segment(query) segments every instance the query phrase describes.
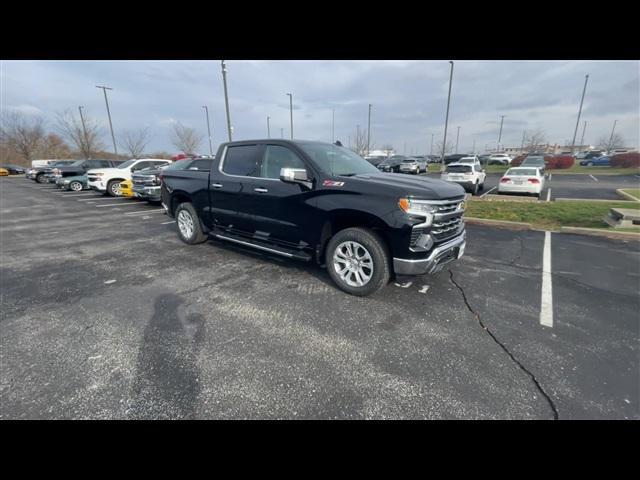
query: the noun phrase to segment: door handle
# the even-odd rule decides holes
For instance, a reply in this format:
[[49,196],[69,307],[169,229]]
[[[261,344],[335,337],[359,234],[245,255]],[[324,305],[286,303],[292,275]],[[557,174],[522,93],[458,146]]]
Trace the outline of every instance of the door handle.
[[213,188],[222,188],[223,185],[219,183],[215,183],[211,185]]
[[267,193],[268,191],[268,189],[264,188],[254,188],[254,191],[260,193]]

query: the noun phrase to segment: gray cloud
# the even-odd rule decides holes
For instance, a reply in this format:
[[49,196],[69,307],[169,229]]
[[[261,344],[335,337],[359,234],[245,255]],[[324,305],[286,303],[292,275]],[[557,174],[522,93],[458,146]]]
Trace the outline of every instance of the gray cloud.
[[[443,135],[450,64],[444,61],[231,61],[227,62],[230,106],[235,139],[266,137],[266,117],[270,115],[272,133],[278,137],[282,127],[286,138],[289,131],[289,104],[286,92],[293,92],[295,137],[331,141],[331,110],[335,108],[335,133],[344,143],[355,134],[356,124],[366,129],[368,104],[372,104],[372,139],[376,145],[391,143],[399,150],[405,146],[423,151],[429,148],[433,132],[439,141]],[[519,146],[523,130],[543,129],[551,141],[563,142],[573,134],[585,73],[590,75],[583,116],[588,122],[586,140],[592,142],[609,131],[614,119],[618,120],[617,130],[631,146],[639,144],[639,62],[624,61],[606,62],[455,61],[449,129],[454,135],[460,125],[460,150],[469,150],[474,140],[481,149],[497,141],[500,115],[506,115],[503,128],[503,142]],[[128,128],[148,126],[154,137],[149,150],[173,150],[168,138],[170,124],[178,121],[204,132],[206,127],[202,105],[209,105],[214,141],[226,141],[226,124],[223,92],[219,61],[63,61],[3,61],[0,71],[2,109],[17,108],[26,113],[43,114],[51,124],[57,111],[84,106],[87,114],[95,118],[108,130],[104,99],[95,85],[105,84],[114,88],[109,98],[116,133]]]

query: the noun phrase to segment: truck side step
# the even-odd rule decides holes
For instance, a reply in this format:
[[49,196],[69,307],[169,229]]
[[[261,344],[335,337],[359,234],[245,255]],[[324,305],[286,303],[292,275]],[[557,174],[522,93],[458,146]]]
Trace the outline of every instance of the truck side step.
[[305,261],[310,261],[313,257],[305,252],[297,250],[289,249],[285,247],[275,245],[255,239],[251,239],[238,236],[225,232],[224,234],[218,233],[210,233],[214,237],[223,240],[228,241],[267,252],[277,254],[289,258]]

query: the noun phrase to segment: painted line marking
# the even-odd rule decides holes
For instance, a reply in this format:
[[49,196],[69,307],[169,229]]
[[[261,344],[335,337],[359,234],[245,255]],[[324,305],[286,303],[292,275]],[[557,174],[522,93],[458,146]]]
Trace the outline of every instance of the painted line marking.
[[119,203],[116,203],[112,204],[106,204],[96,205],[96,209],[97,208],[112,206],[127,206],[138,205],[138,203],[131,203],[127,204]]
[[160,223],[163,225],[174,223],[175,223],[175,220],[172,221],[164,222]]
[[547,198],[546,201],[548,202],[550,201],[551,193],[551,188],[548,188]]
[[589,177],[591,177],[593,180],[597,182],[598,180],[597,178],[590,174]]
[[146,210],[135,212],[128,212],[123,215],[139,215],[145,213],[143,214],[157,213],[162,211],[163,213],[164,209],[159,209],[155,210]]
[[540,324],[549,327],[553,328],[553,310],[552,287],[551,264],[551,232],[545,231],[545,237],[543,251],[542,287],[541,292],[541,297]]
[[94,197],[91,197],[87,199],[82,199],[76,200],[80,202],[93,201],[105,201],[122,200],[127,198],[108,198],[110,197],[101,198],[98,196]]
[[487,191],[479,197],[481,198],[488,194],[492,191],[496,189],[498,187],[496,186]]

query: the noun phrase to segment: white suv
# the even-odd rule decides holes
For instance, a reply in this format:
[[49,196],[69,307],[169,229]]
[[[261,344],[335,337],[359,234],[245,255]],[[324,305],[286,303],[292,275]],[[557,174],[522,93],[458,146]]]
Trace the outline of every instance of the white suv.
[[510,165],[512,160],[512,159],[508,154],[502,153],[497,153],[490,155],[488,160],[488,164],[495,164]]
[[141,170],[152,167],[157,167],[171,163],[171,161],[162,159],[131,159],[114,168],[91,169],[87,172],[88,184],[89,188],[114,196],[120,196],[120,183],[126,180],[131,181],[132,173]]
[[486,177],[486,173],[480,164],[452,163],[447,165],[445,170],[441,175],[441,180],[457,183],[474,195],[484,188],[484,184]]

